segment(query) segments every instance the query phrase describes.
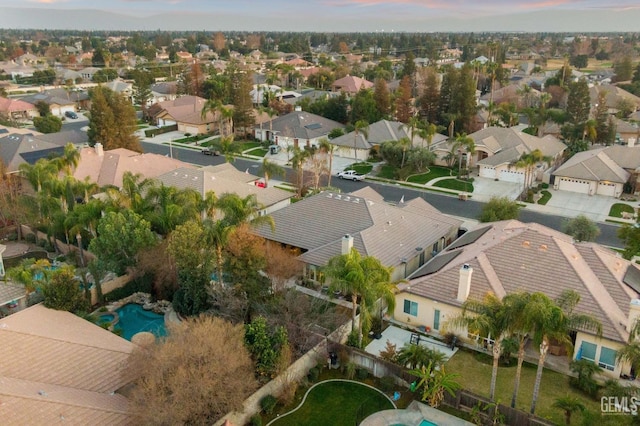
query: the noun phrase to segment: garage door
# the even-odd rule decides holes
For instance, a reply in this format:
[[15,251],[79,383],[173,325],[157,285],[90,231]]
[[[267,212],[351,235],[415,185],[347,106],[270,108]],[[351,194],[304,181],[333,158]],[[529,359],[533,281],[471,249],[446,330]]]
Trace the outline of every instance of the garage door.
[[496,175],[495,169],[491,167],[487,167],[481,165],[479,171],[479,176],[484,178],[495,179]]
[[611,196],[615,196],[616,188],[616,184],[612,183],[609,183],[599,182],[598,187],[597,194],[602,195]]
[[172,120],[160,119],[159,122],[159,126],[163,127],[166,126],[171,126],[176,124],[176,122]]
[[189,133],[193,135],[199,134],[198,133],[198,127],[185,126],[185,133]]
[[524,181],[524,173],[522,172],[506,170],[501,170],[500,173],[499,180],[501,181],[519,183],[523,183]]
[[587,181],[573,179],[567,178],[560,178],[558,187],[560,191],[561,190],[580,193],[589,194],[589,182]]

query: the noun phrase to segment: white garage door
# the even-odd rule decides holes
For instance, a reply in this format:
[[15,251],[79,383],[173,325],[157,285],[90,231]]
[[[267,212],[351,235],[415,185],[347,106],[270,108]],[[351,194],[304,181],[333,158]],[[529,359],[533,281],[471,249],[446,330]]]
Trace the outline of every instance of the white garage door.
[[598,187],[597,194],[602,195],[611,196],[615,196],[616,188],[616,184],[612,183],[609,183],[599,182]]
[[185,133],[189,133],[193,135],[199,134],[198,133],[198,127],[185,126]]
[[524,181],[524,173],[522,172],[506,170],[501,170],[500,173],[499,180],[501,181],[517,183],[523,183]]
[[495,179],[496,177],[496,173],[494,168],[490,167],[482,166],[481,164],[479,171],[479,176],[484,178]]
[[588,194],[589,192],[589,182],[585,181],[567,178],[560,178],[559,185],[559,190]]
[[159,120],[159,126],[161,127],[175,125],[176,123],[176,122],[172,120],[160,119]]

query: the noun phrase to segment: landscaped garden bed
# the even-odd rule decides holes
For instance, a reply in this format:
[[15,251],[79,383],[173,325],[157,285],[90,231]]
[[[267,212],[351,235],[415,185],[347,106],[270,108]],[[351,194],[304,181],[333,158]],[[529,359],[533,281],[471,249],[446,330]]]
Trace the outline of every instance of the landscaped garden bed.
[[472,182],[460,180],[455,178],[450,179],[445,179],[437,182],[432,186],[443,188],[470,193],[472,193],[474,189]]
[[628,204],[622,203],[616,203],[611,206],[609,213],[610,218],[611,217],[615,217],[622,218],[623,214],[621,213],[629,213],[633,214],[634,212],[634,208]]

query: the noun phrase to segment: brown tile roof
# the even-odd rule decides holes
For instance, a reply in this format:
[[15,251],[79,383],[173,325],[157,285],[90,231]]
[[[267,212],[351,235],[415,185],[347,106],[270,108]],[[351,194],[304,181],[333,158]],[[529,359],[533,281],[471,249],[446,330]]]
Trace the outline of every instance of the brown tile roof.
[[169,171],[184,167],[194,167],[187,163],[158,154],[146,153],[142,154],[122,148],[106,151],[101,155],[97,154],[94,148],[87,147],[81,150],[79,163],[73,174],[76,179],[83,180],[87,178],[101,186],[108,185],[122,186],[122,179],[125,172],[130,172],[134,174],[140,173],[144,178],[154,178]]
[[149,109],[149,114],[155,117],[169,117],[177,122],[193,124],[203,124],[215,122],[219,119],[217,111],[211,111],[203,118],[201,112],[207,100],[196,96],[187,95],[181,96],[173,100],[169,100],[152,105]]
[[49,309],[41,305],[36,305],[0,320],[0,397],[2,401],[3,423],[7,425],[7,419],[18,419],[18,424],[58,424],[62,419],[73,424],[129,424],[126,398],[114,393],[134,380],[124,370],[125,363],[135,345],[110,332],[68,312]]
[[332,85],[332,91],[340,91],[352,94],[358,93],[357,92],[362,89],[368,89],[373,87],[374,83],[356,76],[351,76],[349,75],[335,81]]
[[527,224],[513,220],[493,223],[491,228],[473,243],[458,249],[462,252],[436,273],[411,280],[408,284],[401,286],[403,291],[453,305],[461,305],[456,301],[460,267],[465,263],[471,265],[473,269],[470,298],[480,299],[489,291],[500,296],[517,291],[542,292],[555,299],[565,290],[573,290],[579,293],[581,298],[576,310],[593,316],[603,324],[603,337],[625,343],[629,335],[625,329],[630,301],[640,296],[622,281],[628,268],[636,268],[633,264],[619,257],[617,253],[593,243],[574,243],[571,237],[538,224]]
[[26,296],[26,291],[24,286],[15,284],[4,283],[0,283],[0,306],[4,306],[3,305]]

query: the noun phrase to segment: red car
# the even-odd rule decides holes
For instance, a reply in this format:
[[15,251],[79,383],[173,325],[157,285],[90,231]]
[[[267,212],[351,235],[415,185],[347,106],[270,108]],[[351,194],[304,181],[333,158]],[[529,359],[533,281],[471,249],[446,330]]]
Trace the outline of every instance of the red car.
[[255,186],[257,186],[261,188],[266,188],[266,182],[261,180],[259,180],[254,182]]

